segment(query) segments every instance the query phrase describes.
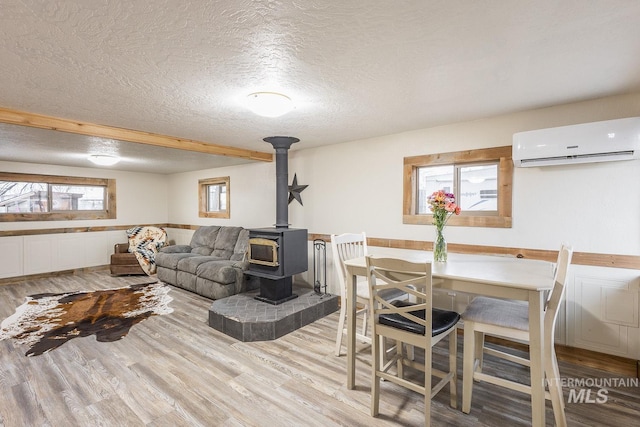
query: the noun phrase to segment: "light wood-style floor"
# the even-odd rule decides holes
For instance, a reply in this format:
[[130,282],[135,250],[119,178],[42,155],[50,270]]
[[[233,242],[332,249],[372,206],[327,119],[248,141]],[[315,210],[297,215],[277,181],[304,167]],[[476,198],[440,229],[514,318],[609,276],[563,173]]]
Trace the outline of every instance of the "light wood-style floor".
[[[24,426],[417,426],[422,425],[423,397],[389,383],[382,383],[380,418],[369,416],[369,349],[361,344],[357,367],[357,390],[345,390],[345,356],[337,358],[333,352],[338,318],[335,313],[275,341],[241,343],[207,326],[207,311],[211,301],[180,289],[171,289],[173,314],[152,317],[135,326],[123,340],[111,343],[99,343],[92,337],[74,339],[59,348],[41,356],[25,358],[26,347],[18,347],[11,341],[0,341],[0,426]],[[432,407],[432,423],[437,426],[530,426],[530,406],[527,396],[486,384],[475,384],[471,414],[467,415],[448,406],[448,389],[436,396]],[[106,271],[94,272],[45,278],[0,286],[0,320],[11,315],[27,294],[111,288],[149,281],[147,277],[110,277]],[[619,426],[636,425],[640,411],[640,388],[618,388],[609,390],[607,404],[567,404],[568,423],[574,426]],[[560,362],[561,376],[570,378],[620,377],[612,373]],[[527,370],[487,357],[485,368],[489,372],[498,369],[511,378],[526,378]],[[461,391],[462,345],[459,339],[459,387]],[[547,402],[547,424],[554,425],[551,404]],[[435,359],[444,362],[444,346]],[[565,388],[565,403],[569,391]]]

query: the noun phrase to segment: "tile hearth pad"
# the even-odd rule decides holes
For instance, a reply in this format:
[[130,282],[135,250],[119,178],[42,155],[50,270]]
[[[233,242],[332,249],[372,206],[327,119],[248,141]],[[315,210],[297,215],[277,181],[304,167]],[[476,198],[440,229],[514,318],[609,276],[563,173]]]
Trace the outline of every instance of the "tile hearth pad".
[[209,326],[232,337],[244,342],[274,340],[338,310],[338,296],[329,294],[323,295],[318,295],[310,288],[293,285],[293,291],[299,297],[278,305],[274,305],[256,300],[259,290],[238,294],[222,299],[213,302],[209,311]]

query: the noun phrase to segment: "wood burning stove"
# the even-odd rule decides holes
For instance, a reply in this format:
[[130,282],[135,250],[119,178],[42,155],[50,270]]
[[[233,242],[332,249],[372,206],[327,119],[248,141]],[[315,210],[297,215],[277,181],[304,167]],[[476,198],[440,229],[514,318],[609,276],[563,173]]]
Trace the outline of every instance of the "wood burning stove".
[[[215,329],[242,341],[258,341],[275,339],[316,320],[338,309],[339,296],[324,295],[319,296],[312,292],[305,292],[303,287],[298,287],[300,296],[293,294],[293,275],[307,271],[308,267],[308,230],[288,228],[288,200],[287,151],[292,143],[297,142],[298,138],[284,137],[272,137],[264,139],[276,148],[276,227],[253,229],[249,229],[249,268],[246,273],[254,279],[259,279],[260,285],[259,296],[252,293],[242,293],[214,301],[209,312],[209,325]],[[296,300],[288,304],[282,304],[296,298]]]
[[246,273],[260,278],[260,293],[255,299],[273,304],[280,304],[297,297],[292,291],[293,275],[308,271],[308,234],[306,229],[299,229],[289,228],[288,219],[288,157],[287,153],[291,145],[300,140],[292,137],[270,137],[263,139],[268,143],[272,144],[276,151],[276,223],[274,228],[249,229],[249,269]]
[[249,269],[247,273],[260,278],[260,294],[257,299],[274,304],[278,304],[294,299],[298,295],[292,294],[292,276],[307,271],[308,267],[308,234],[306,229],[280,228],[249,229]]
[[308,267],[308,252],[307,243],[308,235],[306,229],[281,228],[249,229],[249,252],[250,272],[261,277],[278,278],[284,276],[290,276],[307,271]]

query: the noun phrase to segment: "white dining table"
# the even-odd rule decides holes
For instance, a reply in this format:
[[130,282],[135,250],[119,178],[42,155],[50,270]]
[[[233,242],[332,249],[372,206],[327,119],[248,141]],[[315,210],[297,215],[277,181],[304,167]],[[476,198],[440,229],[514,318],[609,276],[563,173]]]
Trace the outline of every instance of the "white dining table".
[[[553,280],[553,264],[546,261],[523,259],[513,257],[448,253],[448,261],[433,263],[432,252],[417,251],[409,253],[372,255],[399,258],[417,262],[431,262],[434,281],[434,287],[475,294],[509,299],[528,301],[529,312],[532,426],[545,426],[545,392],[544,353],[544,311],[546,300],[546,292],[552,290]],[[367,276],[365,257],[361,257],[345,261],[347,276],[347,388],[354,389],[355,385],[356,303],[355,292],[356,276]]]

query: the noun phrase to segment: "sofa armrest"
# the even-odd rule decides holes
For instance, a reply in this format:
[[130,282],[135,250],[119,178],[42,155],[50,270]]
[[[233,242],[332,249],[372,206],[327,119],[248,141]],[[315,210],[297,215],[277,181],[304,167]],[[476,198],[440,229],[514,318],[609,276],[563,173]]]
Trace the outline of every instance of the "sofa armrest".
[[170,245],[168,246],[162,247],[159,251],[159,252],[166,253],[190,253],[192,249],[191,246],[187,245]]
[[235,268],[245,271],[249,269],[249,261],[244,260],[242,261],[233,261],[230,265]]
[[200,278],[204,279],[224,285],[236,282],[240,276],[241,279],[244,272],[241,268],[241,266],[234,262],[227,260],[215,260],[213,261],[201,263],[196,270],[196,275]]
[[129,243],[119,243],[114,245],[114,253],[128,253]]

